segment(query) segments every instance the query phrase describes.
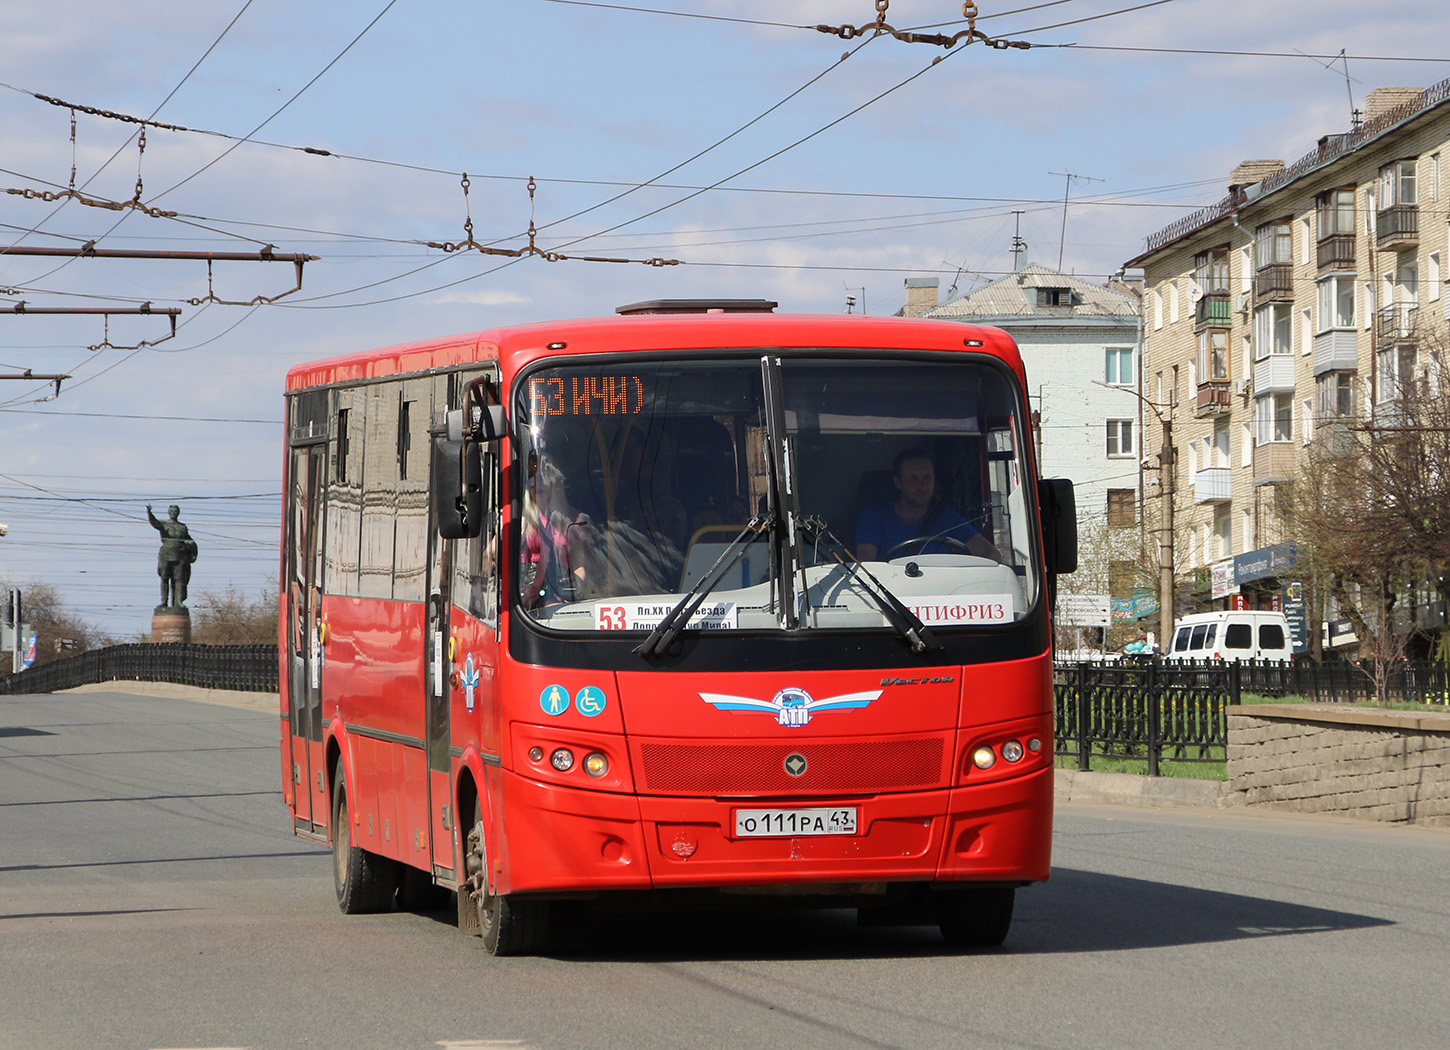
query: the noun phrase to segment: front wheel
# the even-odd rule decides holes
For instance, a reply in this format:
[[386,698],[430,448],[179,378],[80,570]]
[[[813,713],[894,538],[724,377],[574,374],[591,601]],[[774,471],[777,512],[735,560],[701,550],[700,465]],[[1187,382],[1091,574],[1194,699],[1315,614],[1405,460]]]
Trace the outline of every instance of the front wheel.
[[471,899],[484,946],[493,956],[504,956],[533,954],[542,950],[547,938],[549,915],[549,902],[492,893],[488,883],[487,848],[484,836],[480,805],[476,803],[473,825],[468,833],[466,848],[466,869],[470,878],[460,889],[460,915],[464,893]]
[[936,905],[939,928],[945,941],[951,946],[980,948],[997,947],[1004,942],[1012,921],[1016,889],[1007,887],[949,891],[937,894]]
[[351,841],[351,818],[342,763],[340,759],[335,769],[332,832],[335,889],[339,906],[344,914],[361,914],[387,910],[391,905],[395,890],[394,871],[388,859],[353,845]]

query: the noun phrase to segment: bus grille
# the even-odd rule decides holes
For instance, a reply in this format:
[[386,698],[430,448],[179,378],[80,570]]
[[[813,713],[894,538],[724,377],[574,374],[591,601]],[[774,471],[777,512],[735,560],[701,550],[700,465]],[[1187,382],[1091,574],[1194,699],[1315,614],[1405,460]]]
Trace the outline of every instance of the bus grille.
[[[936,787],[943,781],[943,739],[937,738],[826,744],[803,741],[798,745],[685,744],[645,743],[641,747],[645,791],[696,795],[793,794],[817,792],[855,793]],[[808,769],[801,777],[787,774],[784,766],[786,757],[797,752],[807,757]]]

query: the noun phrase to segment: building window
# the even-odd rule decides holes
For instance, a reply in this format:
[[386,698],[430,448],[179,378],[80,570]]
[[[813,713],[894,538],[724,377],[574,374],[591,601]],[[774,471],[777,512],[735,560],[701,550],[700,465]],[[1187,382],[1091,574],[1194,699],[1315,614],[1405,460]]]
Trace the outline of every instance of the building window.
[[1334,236],[1353,235],[1355,231],[1354,189],[1351,187],[1332,190],[1319,196],[1317,203],[1318,227],[1318,240],[1322,241]]
[[1197,253],[1195,257],[1195,280],[1204,295],[1230,293],[1229,274],[1229,255],[1226,246]]
[[1397,205],[1417,205],[1416,160],[1410,159],[1398,161],[1381,169],[1378,208],[1382,212]]
[[1232,532],[1232,518],[1226,514],[1215,521],[1214,530],[1216,534],[1217,557],[1221,559],[1230,557],[1233,553]]
[[1065,288],[1053,288],[1039,287],[1037,291],[1037,306],[1042,307],[1072,306],[1077,302],[1071,289]]
[[1135,562],[1124,560],[1115,560],[1109,562],[1109,592],[1111,597],[1118,598],[1129,598],[1133,592],[1137,573],[1137,566]]
[[1429,254],[1427,258],[1427,275],[1428,297],[1430,302],[1439,301],[1441,294],[1442,275],[1441,260],[1441,253],[1437,251]]
[[1255,314],[1254,349],[1256,360],[1262,360],[1271,355],[1289,355],[1293,352],[1291,303],[1270,303],[1258,309]]
[[1179,321],[1180,299],[1180,291],[1176,281],[1170,285],[1169,304],[1169,324],[1175,324]]
[[1441,158],[1439,153],[1435,153],[1429,158],[1430,166],[1428,191],[1430,200],[1438,201],[1440,197],[1440,164]]
[[1292,393],[1283,393],[1257,398],[1255,405],[1256,444],[1260,446],[1273,443],[1284,443],[1293,441],[1293,414]]
[[1305,399],[1301,404],[1302,428],[1302,443],[1307,446],[1311,443],[1314,428],[1313,399]]
[[1322,332],[1334,329],[1353,329],[1355,322],[1355,277],[1351,275],[1336,275],[1319,281],[1317,287],[1318,312],[1316,331]]
[[1199,333],[1198,344],[1197,372],[1200,382],[1228,381],[1229,376],[1229,368],[1228,331],[1224,329],[1209,329]]
[[1163,298],[1161,290],[1154,289],[1152,300],[1153,306],[1153,321],[1155,330],[1163,328]]
[[1327,372],[1316,379],[1316,390],[1319,417],[1326,420],[1351,418],[1354,414],[1353,383],[1353,372]]
[[1133,419],[1111,419],[1106,422],[1106,455],[1115,458],[1132,457],[1135,453],[1134,436],[1133,431],[1134,423]]
[[1260,225],[1255,231],[1255,267],[1258,271],[1268,266],[1292,263],[1292,229],[1288,219]]
[[1105,379],[1108,384],[1125,386],[1133,384],[1135,380],[1134,371],[1133,348],[1107,348],[1105,352],[1106,365],[1105,372]]
[[1107,509],[1108,525],[1113,526],[1128,526],[1136,523],[1136,492],[1132,489],[1108,489],[1107,494]]
[[1406,398],[1412,393],[1417,356],[1414,345],[1400,345],[1378,352],[1378,374],[1377,401],[1382,404]]

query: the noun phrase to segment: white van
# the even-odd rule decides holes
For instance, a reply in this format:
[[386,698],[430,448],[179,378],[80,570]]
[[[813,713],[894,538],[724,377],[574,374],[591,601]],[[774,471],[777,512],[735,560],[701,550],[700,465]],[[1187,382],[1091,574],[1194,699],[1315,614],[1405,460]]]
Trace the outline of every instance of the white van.
[[1165,655],[1168,660],[1289,661],[1293,655],[1287,619],[1279,612],[1244,610],[1228,610],[1184,616],[1176,625],[1172,646]]

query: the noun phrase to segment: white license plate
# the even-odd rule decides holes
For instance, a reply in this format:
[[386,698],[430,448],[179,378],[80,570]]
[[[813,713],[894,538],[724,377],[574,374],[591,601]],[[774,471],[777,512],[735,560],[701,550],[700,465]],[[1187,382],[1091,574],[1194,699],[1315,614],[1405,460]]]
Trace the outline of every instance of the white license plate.
[[857,831],[857,810],[854,806],[798,809],[741,809],[735,811],[735,837],[787,837],[817,835],[855,835]]

